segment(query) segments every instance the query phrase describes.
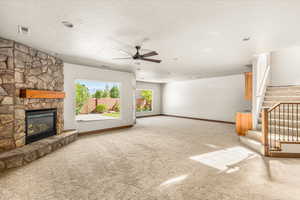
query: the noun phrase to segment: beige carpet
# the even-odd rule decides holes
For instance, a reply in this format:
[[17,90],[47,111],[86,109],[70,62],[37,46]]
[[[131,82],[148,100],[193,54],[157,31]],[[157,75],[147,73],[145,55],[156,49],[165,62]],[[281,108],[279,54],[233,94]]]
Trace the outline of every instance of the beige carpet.
[[54,199],[67,200],[158,200],[192,200],[196,199],[203,200],[300,200],[300,159],[265,159],[241,146],[232,125],[184,119],[165,117],[140,118],[137,125],[133,128],[125,130],[112,132],[108,134],[84,136],[77,141],[47,156],[24,167],[8,171],[0,175],[0,200],[50,200]]

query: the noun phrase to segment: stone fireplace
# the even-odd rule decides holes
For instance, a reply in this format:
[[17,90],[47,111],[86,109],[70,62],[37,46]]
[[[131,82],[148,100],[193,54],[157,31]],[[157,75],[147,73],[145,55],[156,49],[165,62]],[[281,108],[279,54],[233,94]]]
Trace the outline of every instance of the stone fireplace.
[[[24,146],[25,144],[50,135],[56,134],[60,135],[63,131],[63,99],[48,99],[20,98],[20,89],[34,89],[52,91],[63,91],[64,87],[63,61],[53,56],[14,41],[0,38],[0,152],[2,152]],[[52,114],[54,118],[49,121],[49,117],[51,114],[45,116],[46,123],[29,127],[28,120],[33,120],[38,118],[32,117],[42,110],[55,110]],[[55,123],[51,130],[46,128],[53,122]],[[27,117],[32,114],[31,119]]]

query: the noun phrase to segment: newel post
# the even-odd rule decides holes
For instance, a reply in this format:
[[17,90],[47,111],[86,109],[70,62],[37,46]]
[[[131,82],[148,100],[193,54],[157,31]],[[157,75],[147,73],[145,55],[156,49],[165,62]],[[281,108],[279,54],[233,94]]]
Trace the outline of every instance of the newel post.
[[268,112],[268,108],[264,108],[262,112],[262,142],[264,145],[264,154],[265,156],[269,156],[269,141],[268,137],[269,133],[269,123]]

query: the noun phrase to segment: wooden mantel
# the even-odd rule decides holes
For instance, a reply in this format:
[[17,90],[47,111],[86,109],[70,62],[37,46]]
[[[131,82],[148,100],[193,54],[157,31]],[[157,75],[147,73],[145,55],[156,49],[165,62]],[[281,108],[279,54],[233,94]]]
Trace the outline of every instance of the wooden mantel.
[[31,98],[42,99],[61,99],[65,98],[65,92],[54,91],[40,90],[25,89],[21,89],[20,93],[20,97],[23,98],[28,98],[33,99]]

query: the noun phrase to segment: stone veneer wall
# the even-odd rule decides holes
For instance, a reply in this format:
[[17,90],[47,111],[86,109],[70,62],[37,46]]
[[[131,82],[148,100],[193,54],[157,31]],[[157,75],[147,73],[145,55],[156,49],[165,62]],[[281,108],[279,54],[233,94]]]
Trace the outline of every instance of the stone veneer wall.
[[25,145],[25,110],[33,110],[40,109],[57,108],[57,133],[60,134],[63,130],[63,99],[23,99],[19,97],[20,89],[36,89],[56,91],[63,91],[64,87],[63,62],[57,58],[22,44],[13,41],[0,38],[0,152],[16,148]]

